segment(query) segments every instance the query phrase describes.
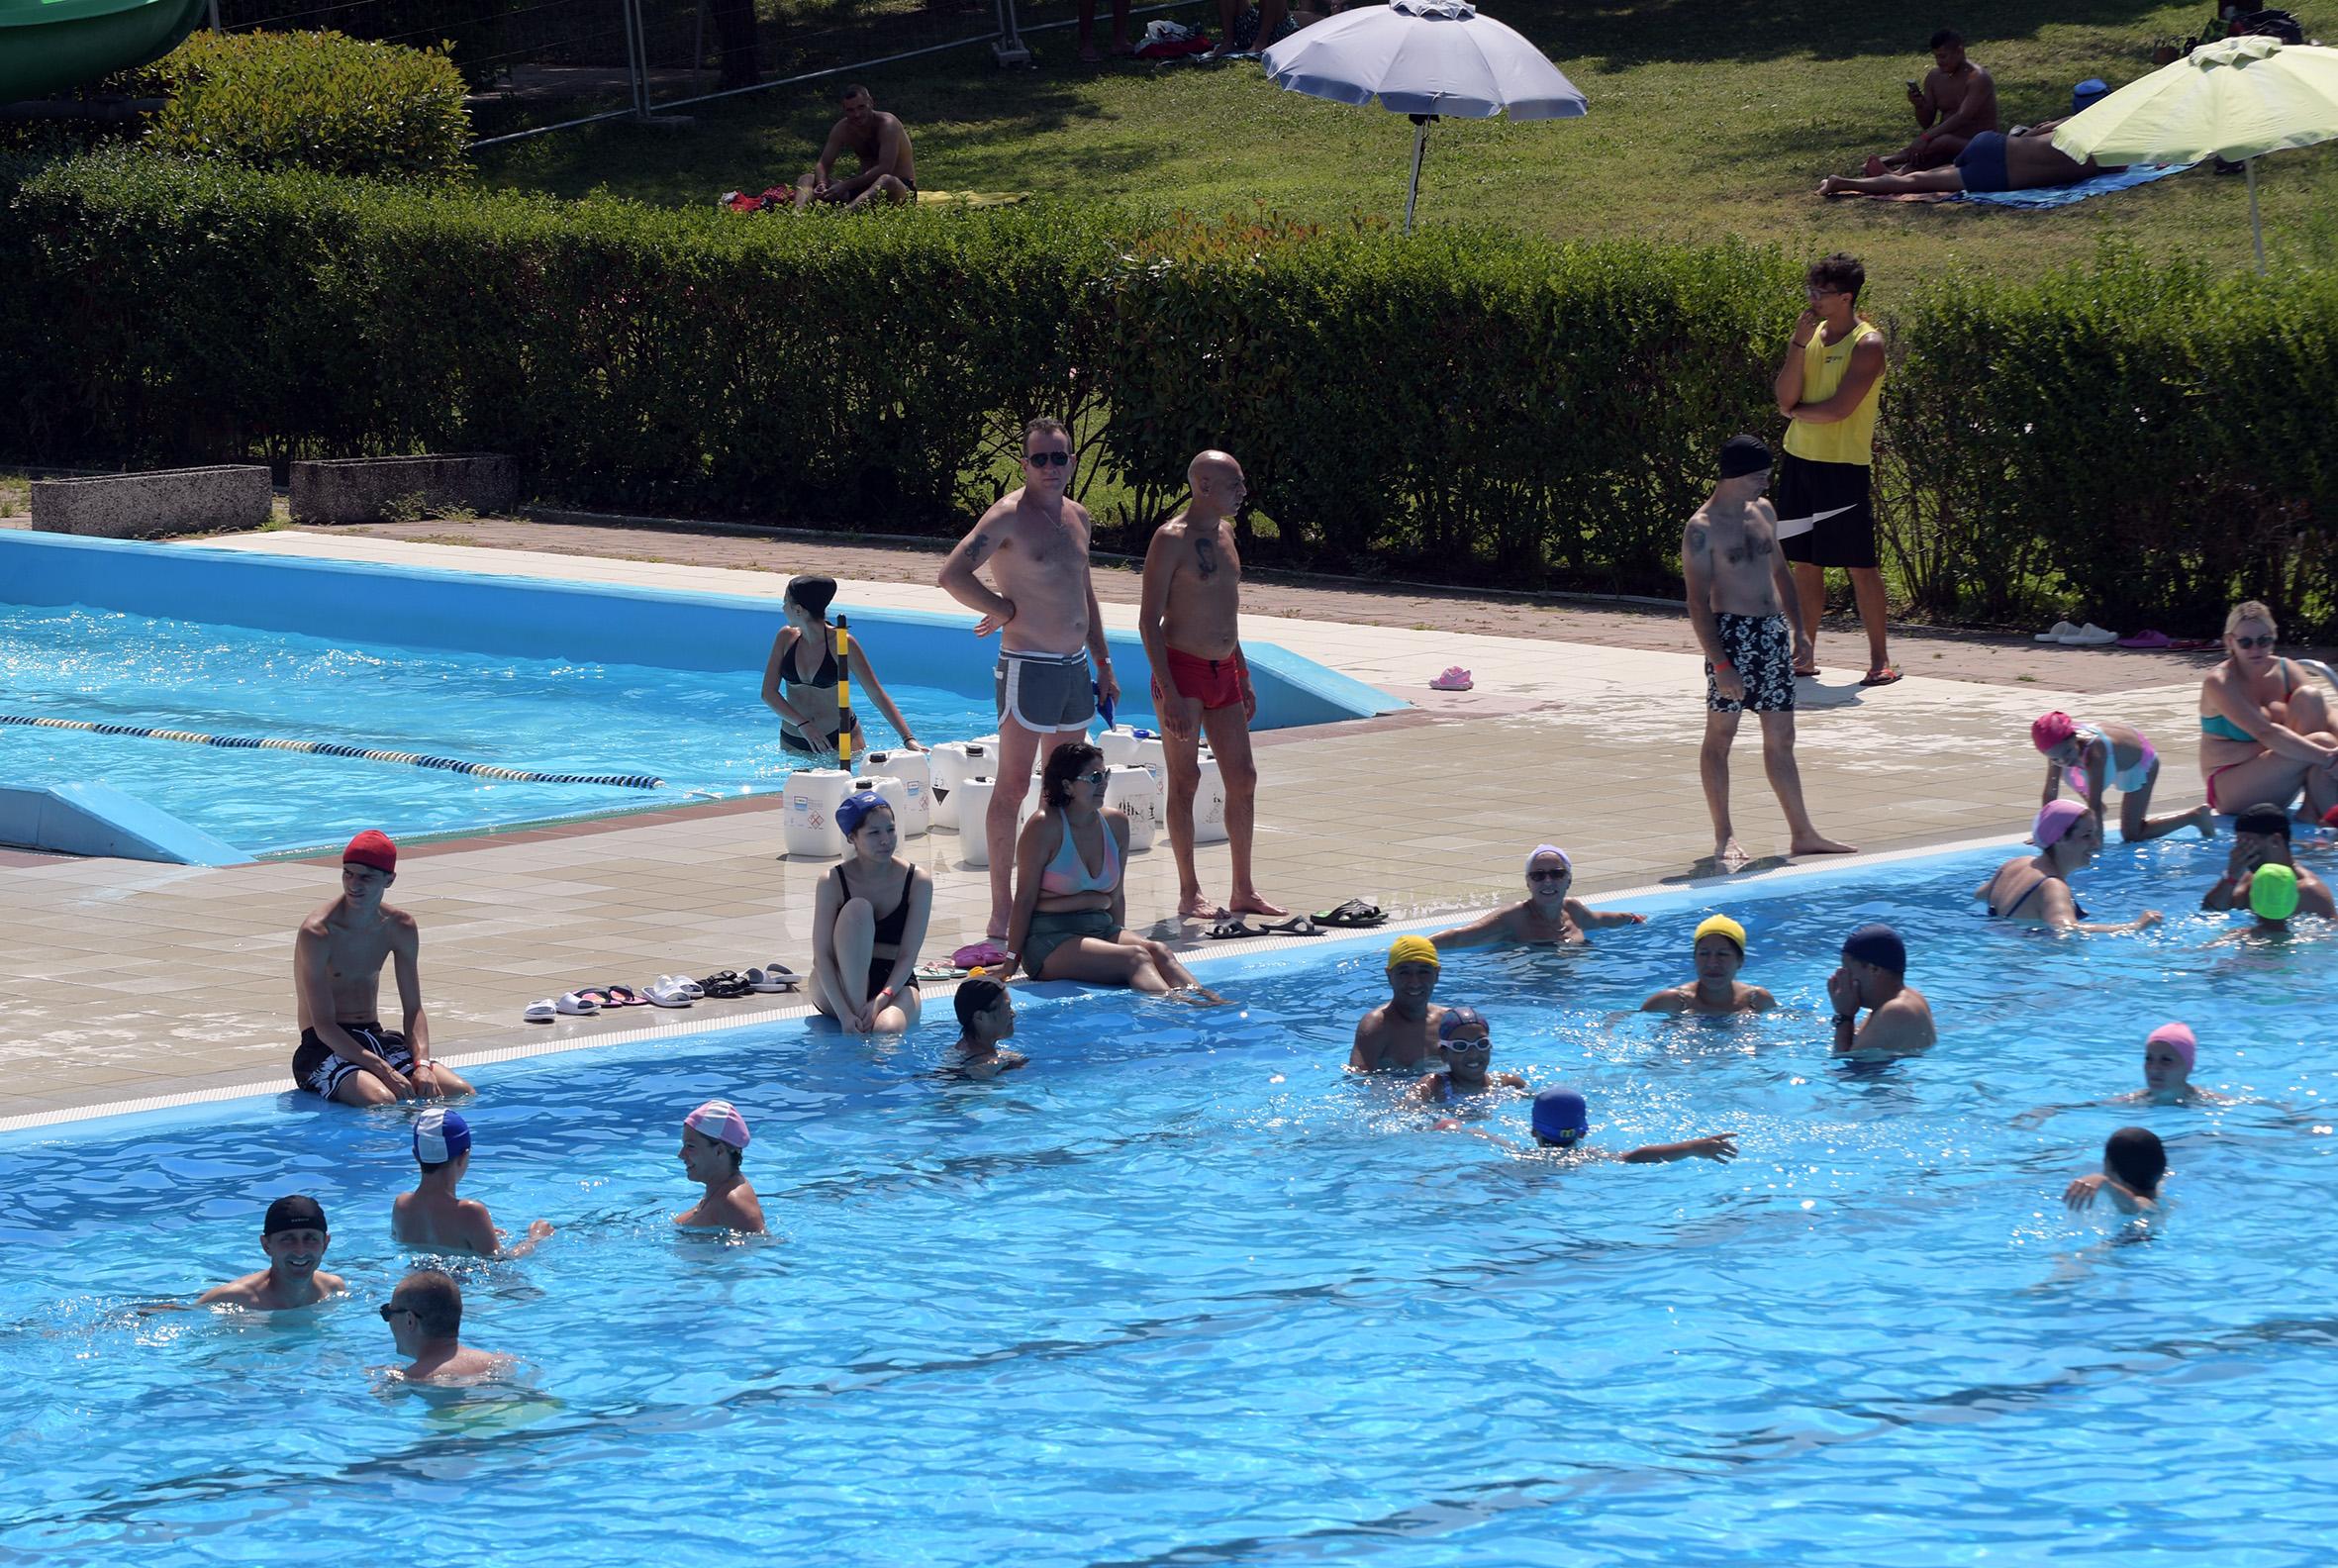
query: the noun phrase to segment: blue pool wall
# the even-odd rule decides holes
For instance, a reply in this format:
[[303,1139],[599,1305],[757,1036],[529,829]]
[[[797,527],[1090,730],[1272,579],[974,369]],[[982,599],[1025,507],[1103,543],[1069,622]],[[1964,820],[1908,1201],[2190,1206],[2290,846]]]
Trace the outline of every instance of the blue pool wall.
[[[520,578],[133,541],[99,540],[12,532],[0,535],[0,601],[27,606],[76,606],[330,638],[505,655],[760,675],[783,619],[778,600]],[[973,616],[858,608],[841,600],[832,608],[868,638],[887,681],[988,696],[997,643],[972,637]],[[1374,717],[1409,707],[1400,699],[1271,643],[1245,644],[1259,705],[1252,728],[1271,730]],[[1135,633],[1114,633],[1109,637],[1118,669],[1140,674],[1147,662]]]

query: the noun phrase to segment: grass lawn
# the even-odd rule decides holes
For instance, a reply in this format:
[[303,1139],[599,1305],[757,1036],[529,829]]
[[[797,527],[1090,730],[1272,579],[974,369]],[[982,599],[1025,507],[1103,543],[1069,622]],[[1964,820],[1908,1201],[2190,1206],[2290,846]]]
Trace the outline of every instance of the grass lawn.
[[[1947,265],[2015,276],[2088,257],[2104,239],[2133,243],[2155,256],[2192,255],[2237,270],[2250,265],[2245,181],[2197,171],[2053,213],[1816,200],[1815,182],[1912,135],[1900,83],[1929,65],[1924,40],[1945,19],[1967,34],[1973,58],[1993,70],[2008,122],[2027,123],[2067,112],[2071,84],[2094,74],[2116,86],[2147,72],[2154,38],[2196,31],[2209,7],[2086,0],[2048,9],[2009,0],[1971,0],[1941,13],[1773,0],[1495,0],[1494,13],[1534,40],[1590,98],[1588,117],[1559,123],[1445,122],[1432,131],[1420,221],[1497,223],[1559,238],[1705,239],[1732,233],[1805,255],[1846,247],[1866,259],[1881,300]],[[1303,218],[1401,217],[1412,128],[1404,117],[1310,99],[1272,87],[1256,65],[1078,64],[1068,30],[1037,34],[1038,68],[1001,72],[975,48],[856,73],[911,127],[925,187],[1091,194],[1217,214],[1262,203]],[[695,107],[696,125],[670,133],[615,123],[481,150],[481,181],[574,196],[598,191],[675,206],[709,203],[724,190],[789,181],[810,162],[832,115],[833,79]],[[2276,264],[2338,261],[2338,153],[2328,145],[2261,159],[2259,175],[2269,253]],[[831,59],[867,58],[905,45],[883,30],[823,35]],[[1071,14],[1053,0],[1023,12],[1027,25]],[[1215,13],[1197,6],[1171,14],[1214,26]],[[798,49],[792,69],[828,60]]]

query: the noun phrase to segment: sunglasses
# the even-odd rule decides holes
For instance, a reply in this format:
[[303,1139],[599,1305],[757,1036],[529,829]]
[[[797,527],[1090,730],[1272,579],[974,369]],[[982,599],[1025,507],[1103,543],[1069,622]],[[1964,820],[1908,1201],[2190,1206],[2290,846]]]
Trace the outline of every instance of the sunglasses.
[[1101,786],[1107,783],[1109,776],[1107,770],[1101,768],[1075,775],[1075,782],[1082,782],[1096,786]]
[[405,1314],[409,1316],[418,1316],[412,1308],[393,1303],[383,1305],[377,1309],[378,1315],[385,1323],[391,1320],[396,1314]]
[[2236,647],[2244,650],[2255,649],[2271,650],[2277,644],[2277,637],[2272,634],[2262,637],[2233,637],[2233,642]]
[[1525,875],[1529,881],[1564,881],[1569,879],[1571,872],[1565,868],[1529,870]]
[[1064,467],[1072,462],[1072,454],[1068,451],[1046,451],[1025,454],[1024,460],[1032,466],[1045,467]]

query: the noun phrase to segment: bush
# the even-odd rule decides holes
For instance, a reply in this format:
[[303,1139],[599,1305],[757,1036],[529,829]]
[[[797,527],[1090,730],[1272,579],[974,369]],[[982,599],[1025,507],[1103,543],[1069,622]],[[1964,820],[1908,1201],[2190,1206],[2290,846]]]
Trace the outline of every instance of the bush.
[[[1246,463],[1260,560],[1478,582],[1676,594],[1679,527],[1707,491],[1716,443],[1738,430],[1778,433],[1768,382],[1801,295],[1783,257],[1736,246],[1570,245],[1441,229],[1407,241],[1379,227],[1323,232],[1265,218],[1203,224],[1057,205],[765,219],[272,174],[114,150],[29,174],[1,231],[0,451],[38,461],[268,457],[474,448],[519,454],[538,494],[572,504],[819,522],[854,529],[954,531],[996,494],[1021,421],[1043,412],[1072,418],[1129,543],[1177,500],[1194,450],[1225,445]],[[2325,417],[2338,402],[2338,276],[2220,278],[2112,253],[2088,270],[2024,285],[1942,280],[1886,323],[1894,347],[1877,480],[1888,560],[1918,613],[1964,620],[2213,628],[2233,597],[2267,596],[2297,634],[2338,631],[2338,451]]]
[[155,65],[168,101],[148,122],[145,141],[163,152],[225,158],[260,169],[309,168],[333,174],[441,178],[465,171],[470,133],[462,78],[441,52],[351,40],[336,32],[221,35],[200,31]]
[[556,25],[562,18],[543,16],[547,8],[537,0],[219,0],[222,28],[232,33],[269,29],[300,31],[328,27],[348,37],[416,48],[441,47],[474,91],[492,86],[505,72],[519,23],[538,18]]

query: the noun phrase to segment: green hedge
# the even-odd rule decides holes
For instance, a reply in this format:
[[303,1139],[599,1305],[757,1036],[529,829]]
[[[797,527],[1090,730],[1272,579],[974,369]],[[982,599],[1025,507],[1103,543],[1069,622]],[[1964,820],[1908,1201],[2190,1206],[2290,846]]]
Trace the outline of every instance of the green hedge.
[[[1192,451],[1221,444],[1243,457],[1261,560],[1518,586],[1676,593],[1678,527],[1705,492],[1713,446],[1737,429],[1778,432],[1768,379],[1801,295],[1794,263],[1740,246],[1554,245],[1495,233],[1306,229],[1266,219],[1202,224],[1061,205],[764,219],[365,184],[115,152],[50,167],[26,179],[0,232],[0,452],[36,461],[266,457],[466,447],[518,453],[542,497],[579,505],[949,533],[997,491],[1020,421],[1041,411],[1072,416],[1124,542],[1175,502]],[[2020,287],[1940,279],[1886,323],[1894,347],[1879,473],[1889,562],[1917,612],[2015,623],[2075,613],[2108,624],[2197,631],[2244,593],[2275,598],[2298,630],[2338,630],[2338,461],[2324,412],[2338,405],[2338,279],[2215,277],[2110,256],[2086,273]]]
[[470,135],[463,78],[439,51],[357,41],[334,32],[223,34],[197,32],[152,67],[168,101],[146,124],[146,144],[164,153],[226,158],[261,169],[307,168],[335,174],[438,179],[465,171]]

